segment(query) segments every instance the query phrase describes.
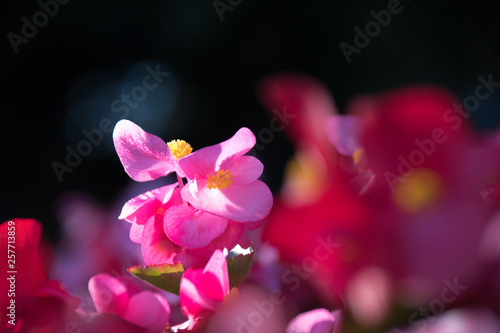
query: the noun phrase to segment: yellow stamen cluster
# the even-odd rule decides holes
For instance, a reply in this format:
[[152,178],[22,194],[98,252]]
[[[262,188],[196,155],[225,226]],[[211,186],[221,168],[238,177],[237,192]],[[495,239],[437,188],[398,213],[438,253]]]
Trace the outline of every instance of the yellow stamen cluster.
[[167,143],[168,146],[172,153],[174,157],[174,158],[179,159],[190,154],[192,151],[192,147],[186,141],[176,139],[178,140],[173,140]]
[[227,170],[222,169],[218,170],[216,174],[212,176],[208,175],[207,176],[207,180],[206,185],[208,189],[225,189],[230,186],[233,182],[232,177],[233,177],[231,173]]

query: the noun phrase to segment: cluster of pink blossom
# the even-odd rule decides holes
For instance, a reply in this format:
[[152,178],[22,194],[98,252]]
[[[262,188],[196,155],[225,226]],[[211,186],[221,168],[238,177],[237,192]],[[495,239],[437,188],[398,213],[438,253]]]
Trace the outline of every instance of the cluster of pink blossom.
[[133,242],[140,243],[144,261],[148,266],[181,264],[185,270],[180,281],[180,301],[182,309],[189,321],[185,323],[186,329],[193,329],[215,309],[216,304],[229,294],[229,280],[226,261],[227,251],[238,245],[243,248],[251,247],[246,232],[260,226],[261,222],[270,212],[273,200],[270,190],[259,178],[263,170],[263,165],[256,157],[244,155],[255,145],[256,138],[248,128],[242,128],[231,138],[219,144],[193,151],[192,147],[184,140],[174,140],[166,143],[156,136],[143,131],[139,126],[127,120],[117,122],[113,135],[116,150],[127,173],[134,181],[150,181],[173,172],[177,174],[177,183],[152,190],[129,200],[124,206],[119,218],[131,222],[130,238]]
[[267,216],[272,206],[273,199],[269,188],[258,179],[263,170],[263,165],[257,158],[245,155],[255,144],[255,137],[249,129],[243,127],[230,139],[219,144],[193,151],[187,142],[180,140],[173,140],[167,144],[156,136],[145,132],[138,126],[127,120],[121,120],[116,126],[113,135],[116,150],[127,173],[133,180],[141,182],[153,180],[173,172],[177,174],[177,183],[152,190],[129,200],[124,206],[119,218],[131,222],[130,238],[133,242],[140,243],[143,256],[147,265],[182,263],[184,267],[197,266],[206,263],[215,249],[231,249],[239,243],[248,247],[249,242],[245,232],[260,226],[262,219]]

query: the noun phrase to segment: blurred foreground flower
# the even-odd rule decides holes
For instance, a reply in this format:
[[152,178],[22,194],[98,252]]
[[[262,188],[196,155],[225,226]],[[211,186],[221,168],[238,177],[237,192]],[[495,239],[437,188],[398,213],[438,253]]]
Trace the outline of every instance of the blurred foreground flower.
[[2,309],[7,309],[6,313],[2,312],[0,326],[4,332],[37,332],[64,331],[67,322],[78,319],[76,310],[80,303],[78,299],[69,295],[58,281],[48,280],[39,250],[42,228],[41,224],[37,220],[17,218],[0,224],[0,247],[6,251],[10,248],[14,256],[12,261],[2,260],[0,267],[6,276],[0,283],[2,293],[0,297],[0,305]]
[[134,293],[120,280],[104,273],[96,275],[89,280],[89,291],[96,307],[98,313],[106,313],[118,316],[140,327],[146,328],[148,333],[162,332],[166,327],[169,320],[170,312],[170,307],[166,299],[156,293],[146,290]]

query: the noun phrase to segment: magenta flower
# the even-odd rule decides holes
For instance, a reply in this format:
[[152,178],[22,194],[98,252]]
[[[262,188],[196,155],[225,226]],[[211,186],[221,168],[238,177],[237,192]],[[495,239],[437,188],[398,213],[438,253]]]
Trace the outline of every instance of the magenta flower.
[[243,156],[255,145],[256,139],[252,132],[247,128],[241,128],[232,138],[219,144],[207,147],[194,152],[178,161],[179,166],[185,174],[188,181],[188,186],[184,187],[181,193],[183,198],[197,208],[236,221],[244,222],[261,220],[267,216],[271,208],[273,199],[269,188],[262,182],[257,180],[263,170],[263,164],[253,156]]
[[122,164],[127,174],[133,179],[140,182],[153,180],[170,173],[176,171],[179,176],[184,176],[177,166],[177,160],[191,153],[192,149],[190,145],[184,141],[180,140],[173,140],[167,144],[160,138],[152,134],[146,132],[139,126],[128,120],[120,120],[116,125],[113,134],[113,139],[116,150]]
[[182,311],[188,318],[192,329],[198,319],[210,316],[229,293],[229,281],[227,263],[224,253],[220,250],[215,250],[204,269],[196,269],[190,268],[183,274],[180,285],[180,299]]
[[143,291],[133,294],[124,283],[108,274],[102,273],[91,278],[89,282],[89,291],[98,313],[106,313],[118,316],[140,327],[146,328],[148,333],[161,332],[166,328],[170,315],[170,307],[166,299],[156,293],[149,291]]

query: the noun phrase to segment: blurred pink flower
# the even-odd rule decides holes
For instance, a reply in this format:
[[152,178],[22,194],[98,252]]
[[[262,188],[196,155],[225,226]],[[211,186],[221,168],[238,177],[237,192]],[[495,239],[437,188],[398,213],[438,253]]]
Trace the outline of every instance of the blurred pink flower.
[[148,329],[147,332],[151,333],[160,332],[164,330],[168,322],[170,314],[170,307],[166,299],[156,293],[146,290],[135,293],[128,289],[126,285],[118,279],[106,273],[101,273],[91,278],[88,285],[90,294],[95,305],[98,313],[105,313],[115,315],[121,317],[127,321],[141,327]]
[[[9,260],[2,260],[0,266],[5,276],[0,282],[0,288],[2,292],[0,296],[0,305],[4,310],[0,319],[0,332],[43,332],[64,330],[66,322],[79,319],[76,310],[80,303],[79,299],[68,294],[58,281],[49,280],[40,253],[40,243],[42,232],[42,225],[34,219],[26,219],[16,218],[0,224],[0,246],[7,252],[8,248],[14,256]],[[17,273],[9,273],[13,270]]]
[[[340,315],[340,311],[336,311],[333,313],[325,309],[321,308],[320,309],[316,309],[305,312],[298,315],[290,322],[286,329],[286,333],[332,333],[338,325],[337,320]],[[336,331],[340,332],[340,328],[335,330]]]
[[[359,97],[346,111],[349,116],[325,115],[323,89],[313,80],[299,76],[279,75],[266,80],[261,92],[270,107],[279,107],[276,101],[289,102],[289,110],[306,120],[314,117],[307,115],[315,113],[309,105],[318,105],[317,117],[326,120],[330,138],[334,142],[339,153],[349,155],[351,168],[346,168],[345,160],[333,150],[322,149],[324,157],[322,167],[327,169],[328,177],[319,177],[320,183],[313,176],[322,170],[318,163],[300,164],[300,173],[293,173],[285,181],[285,187],[270,214],[262,236],[280,251],[280,259],[297,264],[303,263],[310,258],[314,259],[313,285],[330,298],[337,292],[345,300],[346,290],[356,276],[368,267],[377,268],[392,285],[384,299],[389,303],[395,295],[402,295],[413,304],[422,304],[440,295],[444,281],[457,281],[468,288],[461,297],[462,301],[468,300],[473,287],[485,279],[481,276],[484,269],[477,251],[484,231],[496,207],[486,204],[481,196],[483,190],[498,186],[500,163],[499,148],[478,139],[458,110],[460,103],[449,91],[435,86],[412,86],[370,96]],[[318,148],[307,145],[319,136],[310,135],[319,127],[311,127],[312,122],[303,121],[296,124],[292,118],[289,132],[293,137],[299,157],[307,151],[307,156],[318,156]],[[359,191],[359,187],[352,184],[352,173],[365,170],[373,175],[367,191]],[[298,175],[306,175],[303,184],[318,184],[315,191],[307,191],[311,186],[286,187],[289,181]],[[324,243],[337,245],[323,256],[318,255]],[[348,304],[363,304],[357,293],[351,293]],[[305,193],[314,200],[284,200]],[[357,159],[362,164],[352,168]],[[380,320],[388,313],[381,313]]]

